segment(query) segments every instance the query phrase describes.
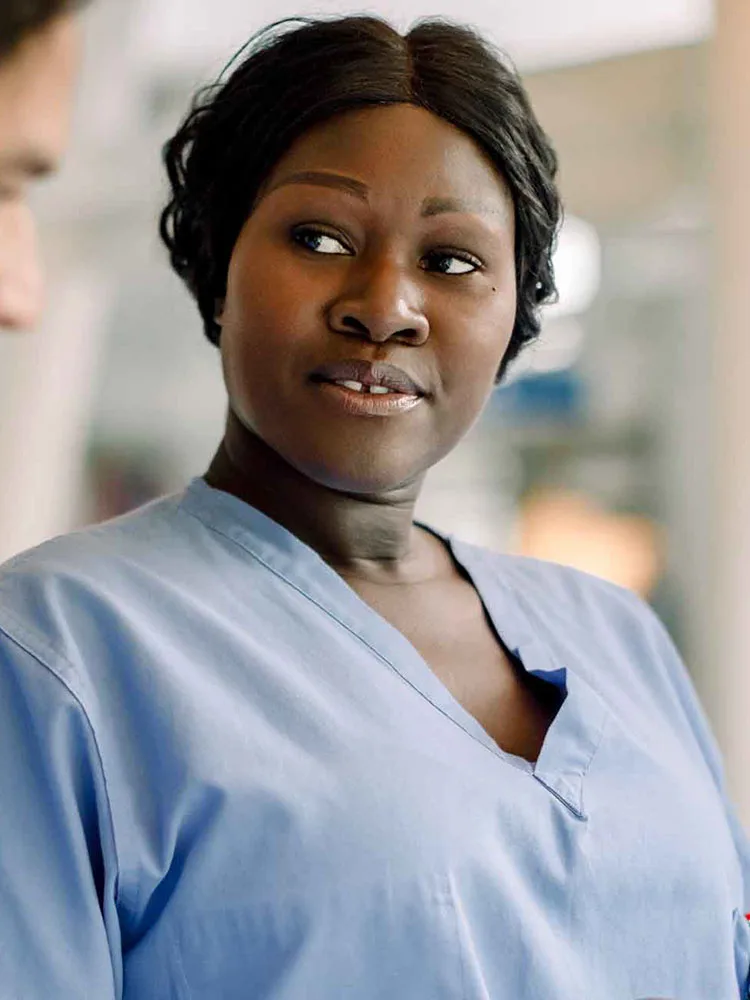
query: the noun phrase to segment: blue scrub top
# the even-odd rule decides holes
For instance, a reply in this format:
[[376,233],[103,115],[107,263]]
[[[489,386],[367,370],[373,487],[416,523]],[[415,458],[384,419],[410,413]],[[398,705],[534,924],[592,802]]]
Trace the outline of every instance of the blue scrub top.
[[746,995],[750,968],[750,846],[726,797],[719,753],[684,668],[659,621],[633,594],[565,567],[493,553],[450,540],[454,556],[470,575],[500,636],[528,671],[568,692],[535,765],[503,751],[456,701],[406,639],[366,604],[316,553],[260,512],[196,479],[183,494],[163,499],[119,520],[55,540],[13,560],[0,571],[0,999],[5,1000],[442,1000],[735,1000]]

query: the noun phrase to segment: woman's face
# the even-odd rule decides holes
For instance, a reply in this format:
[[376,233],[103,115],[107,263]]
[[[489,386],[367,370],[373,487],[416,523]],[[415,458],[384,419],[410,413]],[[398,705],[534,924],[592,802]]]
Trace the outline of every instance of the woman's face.
[[490,393],[513,330],[516,308],[514,209],[507,185],[471,138],[427,111],[406,104],[346,113],[305,133],[270,174],[234,248],[229,268],[226,298],[220,316],[222,358],[231,407],[243,428],[259,437],[297,470],[327,488],[358,494],[383,493],[419,480],[426,470],[447,454],[475,422]]

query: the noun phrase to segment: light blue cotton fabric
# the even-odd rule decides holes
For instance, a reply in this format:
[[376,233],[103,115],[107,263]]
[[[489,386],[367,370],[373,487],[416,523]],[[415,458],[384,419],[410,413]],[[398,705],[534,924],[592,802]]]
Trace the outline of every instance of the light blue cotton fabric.
[[750,849],[724,793],[721,761],[690,681],[663,629],[645,605],[626,592],[572,570],[451,542],[455,557],[470,574],[500,635],[528,670],[568,691],[535,765],[503,752],[459,705],[403,636],[366,605],[312,550],[256,510],[196,479],[187,490],[109,524],[56,540],[14,560],[0,571],[0,999],[5,1000],[473,1000],[734,1000],[745,995],[750,964]]

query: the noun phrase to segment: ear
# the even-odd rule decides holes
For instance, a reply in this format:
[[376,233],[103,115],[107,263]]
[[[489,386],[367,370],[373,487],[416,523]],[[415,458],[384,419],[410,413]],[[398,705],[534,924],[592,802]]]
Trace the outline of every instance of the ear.
[[226,300],[223,298],[215,300],[214,311],[214,322],[220,327],[222,326],[224,317],[225,305]]

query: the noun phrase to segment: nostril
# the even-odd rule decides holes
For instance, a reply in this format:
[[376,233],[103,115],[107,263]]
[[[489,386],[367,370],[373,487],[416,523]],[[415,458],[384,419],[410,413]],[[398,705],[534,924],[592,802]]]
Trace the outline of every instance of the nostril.
[[[421,342],[426,339],[428,331],[426,325],[423,331],[420,326],[402,327],[405,317],[398,315],[387,316],[371,315],[359,311],[355,313],[343,313],[338,314],[334,311],[329,318],[329,324],[332,331],[342,334],[370,340],[379,343],[394,339],[404,342],[414,343]],[[364,315],[364,320],[359,317]]]
[[362,333],[367,334],[369,331],[366,325],[355,317],[350,315],[347,315],[342,318],[342,325],[349,329],[351,329],[358,333]]

